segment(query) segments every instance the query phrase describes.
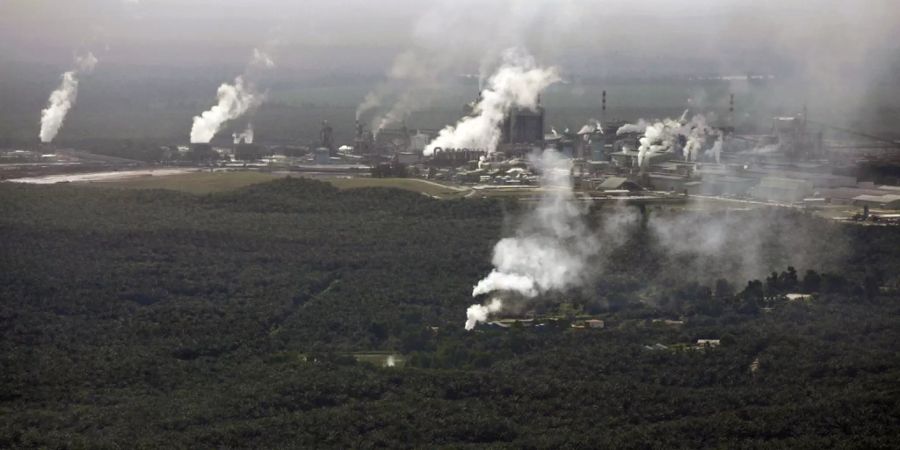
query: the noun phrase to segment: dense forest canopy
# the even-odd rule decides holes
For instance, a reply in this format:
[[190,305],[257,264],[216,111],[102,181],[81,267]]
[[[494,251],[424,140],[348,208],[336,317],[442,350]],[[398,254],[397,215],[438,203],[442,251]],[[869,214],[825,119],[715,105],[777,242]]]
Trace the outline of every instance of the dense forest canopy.
[[[548,319],[541,326],[481,327],[470,333],[462,329],[473,284],[490,270],[491,248],[523,207],[520,203],[470,199],[445,201],[394,189],[337,190],[324,182],[288,178],[224,193],[199,196],[161,190],[124,190],[72,185],[38,186],[0,184],[0,447],[168,447],[201,448],[486,446],[522,448],[824,447],[895,448],[900,440],[900,373],[897,278],[900,271],[900,233],[894,228],[840,226],[798,213],[773,209],[728,214],[595,206],[590,217],[599,231],[614,217],[628,217],[597,266],[591,287],[535,301],[527,313]],[[709,236],[664,236],[659,224],[676,225],[703,232],[712,222],[735,231],[717,247],[669,246],[674,240],[708,242]],[[402,368],[357,361],[353,353],[388,351],[404,357]],[[586,315],[604,319],[605,328],[583,329],[570,326]],[[719,347],[696,349],[697,339],[718,339]],[[812,300],[788,301],[787,293],[812,293]]]

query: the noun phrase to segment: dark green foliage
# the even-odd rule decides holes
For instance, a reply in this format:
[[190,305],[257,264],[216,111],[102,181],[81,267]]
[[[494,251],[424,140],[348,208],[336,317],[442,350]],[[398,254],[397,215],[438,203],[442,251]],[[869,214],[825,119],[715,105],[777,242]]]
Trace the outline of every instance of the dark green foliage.
[[406,165],[394,162],[389,164],[385,163],[374,166],[371,170],[371,176],[375,178],[404,178],[408,176],[408,168]]
[[[898,233],[888,228],[848,228],[847,239],[858,247],[840,274],[786,271],[774,275],[771,284],[721,279],[712,287],[687,279],[661,286],[646,286],[644,273],[657,251],[636,239],[616,253],[618,265],[594,289],[548,300],[535,309],[551,312],[559,300],[603,317],[606,329],[573,329],[565,319],[539,326],[461,330],[473,283],[490,270],[490,249],[501,233],[501,206],[489,201],[439,201],[406,191],[378,189],[340,191],[325,183],[285,179],[222,194],[195,196],[165,191],[121,191],[71,186],[0,186],[0,447],[97,448],[346,448],[369,447],[648,448],[896,448],[900,440],[900,371],[897,297],[883,288],[896,281]],[[349,357],[349,351],[400,351],[407,358],[404,368],[383,368]],[[786,302],[780,295],[793,289],[819,294],[813,302]],[[721,347],[699,351],[689,348],[698,339],[721,339]],[[680,327],[652,321],[657,318],[683,318]],[[669,349],[646,349],[659,342]]]

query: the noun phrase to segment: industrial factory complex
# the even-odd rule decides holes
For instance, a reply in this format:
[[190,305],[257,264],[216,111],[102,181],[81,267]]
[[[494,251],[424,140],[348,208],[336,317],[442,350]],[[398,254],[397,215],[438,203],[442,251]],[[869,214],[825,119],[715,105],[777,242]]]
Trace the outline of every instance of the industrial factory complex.
[[[320,135],[311,143],[292,145],[253,142],[252,136],[235,136],[233,145],[195,144],[162,147],[162,165],[212,168],[220,170],[251,170],[349,174],[353,176],[414,177],[472,190],[472,195],[502,192],[527,192],[536,185],[537,175],[528,159],[535,151],[551,148],[571,159],[576,189],[595,199],[667,199],[713,197],[738,202],[766,203],[814,209],[834,209],[849,213],[854,220],[892,222],[900,211],[900,179],[896,170],[900,156],[900,143],[811,121],[803,111],[791,116],[772,118],[769,134],[745,134],[731,126],[728,114],[717,123],[685,114],[679,119],[655,123],[662,136],[650,135],[654,122],[633,123],[613,118],[606,112],[605,93],[601,116],[578,129],[558,131],[547,123],[544,104],[531,108],[512,108],[499,126],[501,135],[495,148],[435,148],[430,152],[424,151],[440,130],[411,128],[403,125],[374,132],[357,120],[351,142],[337,142],[331,123],[322,122]],[[37,149],[8,149],[0,152],[1,177],[11,179],[72,171],[119,170],[141,164],[125,159],[99,156],[46,144]]]

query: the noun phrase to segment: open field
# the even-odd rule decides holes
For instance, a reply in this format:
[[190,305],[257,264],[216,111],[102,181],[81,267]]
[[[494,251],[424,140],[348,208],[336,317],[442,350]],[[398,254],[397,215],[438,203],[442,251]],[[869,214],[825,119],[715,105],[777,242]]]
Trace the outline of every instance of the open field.
[[9,182],[31,184],[81,183],[104,182],[110,182],[153,177],[162,177],[183,174],[187,174],[196,171],[196,169],[174,169],[142,170],[108,170],[88,172],[79,172],[79,167],[74,167],[72,173],[53,174],[49,175],[44,174],[35,176],[15,178],[4,180]]
[[[139,189],[167,189],[200,194],[226,191],[287,176],[300,177],[304,175],[285,172],[270,173],[250,171],[238,171],[234,172],[199,172],[161,177],[140,177],[103,183],[104,186]],[[467,189],[457,188],[423,180],[413,179],[321,176],[323,177],[312,177],[329,183],[340,189],[349,189],[374,187],[395,188],[416,192],[443,199],[460,197],[466,193]]]
[[245,171],[239,172],[198,172],[166,176],[151,176],[139,177],[105,183],[101,186],[137,189],[163,189],[174,190],[198,194],[227,191],[254,184],[270,181],[280,176],[269,173]]
[[431,196],[443,199],[460,197],[469,191],[468,189],[455,187],[419,179],[407,178],[379,178],[357,177],[329,177],[319,179],[328,182],[340,189],[347,189],[377,187],[394,188],[402,189],[425,194]]
[[[462,187],[411,178],[378,178],[324,175],[315,176],[288,172],[229,171],[180,173],[159,171],[153,175],[139,174],[134,176],[105,179],[104,174],[91,174],[79,176],[59,176],[57,181],[68,181],[74,183],[86,183],[98,186],[133,189],[164,189],[199,194],[228,191],[289,176],[314,178],[328,183],[342,190],[379,187],[400,189],[423,194],[438,199],[481,198],[506,198],[535,199],[540,192],[540,188],[529,186],[490,186]],[[678,211],[701,211],[746,210],[777,207],[796,208],[792,205],[783,205],[740,199],[700,196],[693,196],[689,199],[669,198],[638,198],[634,197],[599,199],[602,193],[585,191],[581,194],[593,197],[595,202],[608,203],[612,202],[643,203]],[[830,219],[844,219],[860,211],[855,208],[844,206],[830,206],[810,211],[816,215]]]

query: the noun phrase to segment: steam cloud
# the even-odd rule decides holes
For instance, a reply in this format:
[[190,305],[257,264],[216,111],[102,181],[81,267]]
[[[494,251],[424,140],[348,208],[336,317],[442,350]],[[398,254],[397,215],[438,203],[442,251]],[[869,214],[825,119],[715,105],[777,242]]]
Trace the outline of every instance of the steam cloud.
[[90,74],[94,69],[99,60],[90,51],[87,55],[75,58],[75,69],[63,73],[61,85],[51,93],[47,108],[43,109],[41,113],[40,141],[44,143],[52,142],[62,126],[68,112],[76,103],[79,83],[78,77],[82,74]]
[[386,104],[390,105],[387,111],[377,115],[372,119],[371,128],[376,135],[388,125],[402,121],[410,112],[426,104],[429,96],[426,92],[441,86],[439,79],[443,70],[450,67],[444,67],[445,61],[441,60],[439,55],[435,55],[429,58],[425,57],[414,51],[408,51],[399,55],[394,61],[388,75],[390,82],[377,86],[372,92],[368,93],[356,111],[356,120],[360,120],[364,114]]
[[254,132],[252,124],[248,124],[244,131],[240,133],[233,133],[233,140],[234,144],[246,143],[247,144],[252,144],[254,140]]
[[191,143],[209,143],[212,139],[222,128],[227,121],[236,119],[257,108],[265,101],[265,95],[258,91],[252,79],[253,69],[274,67],[274,62],[268,54],[255,48],[252,57],[245,74],[236,77],[232,84],[224,83],[218,89],[217,93],[218,103],[210,109],[194,117],[190,137]]
[[[643,133],[643,136],[639,139],[640,145],[638,149],[638,166],[643,167],[645,161],[650,157],[658,154],[675,152],[680,149],[686,161],[697,160],[708,136],[712,134],[714,130],[708,124],[706,117],[700,113],[687,120],[687,109],[678,120],[668,118],[651,123],[641,119],[635,124],[627,124],[617,129],[617,135],[632,133]],[[685,141],[683,146],[679,143],[680,138]]]
[[530,157],[531,164],[541,172],[540,180],[542,195],[536,208],[529,212],[512,237],[502,239],[495,245],[492,260],[495,269],[475,286],[472,293],[473,297],[488,294],[495,294],[485,305],[472,305],[467,311],[466,330],[472,330],[477,323],[486,321],[489,315],[499,312],[504,308],[504,299],[533,298],[545,292],[561,292],[581,285],[587,278],[588,260],[600,251],[600,241],[587,225],[585,218],[586,206],[578,202],[574,195],[571,173],[572,161],[562,156],[554,150],[546,150],[541,154]]
[[488,79],[502,63],[502,56],[505,50],[512,47],[534,48],[541,57],[548,57],[564,47],[564,37],[571,31],[584,29],[576,25],[583,17],[583,9],[567,1],[549,0],[520,1],[514,0],[500,0],[488,2],[473,0],[434,0],[429,2],[413,26],[410,48],[396,57],[384,81],[367,95],[357,109],[356,119],[362,121],[367,114],[376,111],[370,122],[375,135],[386,126],[405,120],[412,112],[428,106],[433,100],[442,96],[449,80],[458,77],[475,78],[475,75],[460,72],[478,67],[478,91],[488,86]]
[[496,149],[501,134],[500,125],[507,113],[514,108],[524,108],[535,109],[541,92],[547,87],[561,79],[555,67],[546,68],[537,66],[533,57],[518,49],[509,49],[504,53],[502,65],[488,81],[488,88],[482,91],[482,98],[475,107],[473,116],[468,116],[462,119],[454,126],[449,126],[440,131],[439,136],[425,148],[424,155],[432,155],[436,148],[477,148],[492,152]]
[[590,134],[598,131],[601,135],[605,133],[600,120],[591,118],[576,134],[581,135],[586,134]]

